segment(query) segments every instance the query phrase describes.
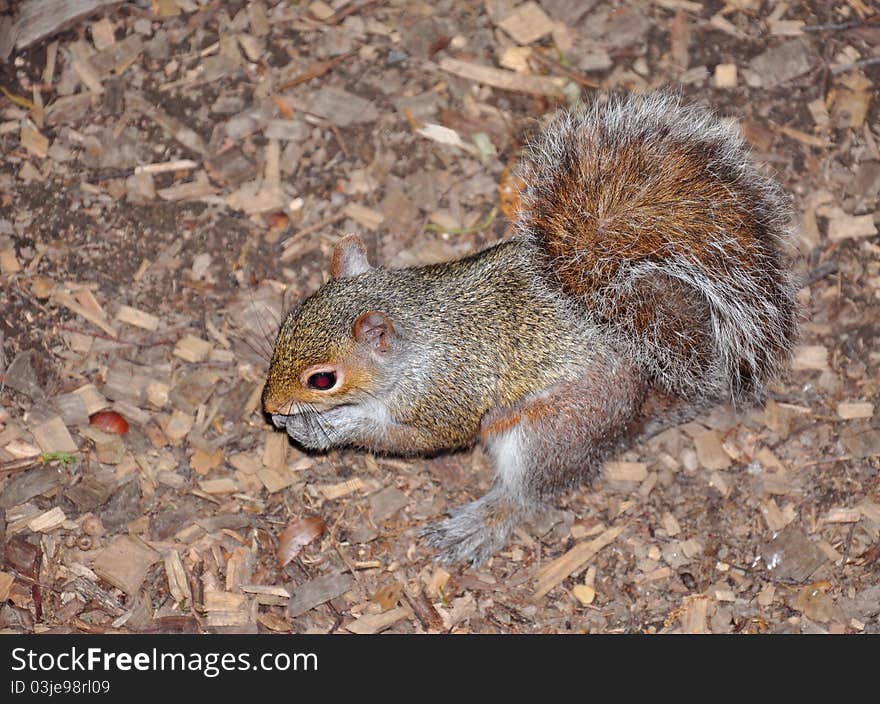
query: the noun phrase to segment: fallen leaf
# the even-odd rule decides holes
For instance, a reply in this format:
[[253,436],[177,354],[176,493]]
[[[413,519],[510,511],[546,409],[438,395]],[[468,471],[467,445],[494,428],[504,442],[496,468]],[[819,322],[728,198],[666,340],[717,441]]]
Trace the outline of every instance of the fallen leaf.
[[318,517],[306,517],[290,524],[280,535],[276,556],[280,567],[284,567],[300,553],[302,549],[316,538],[323,534],[325,527],[323,520]]

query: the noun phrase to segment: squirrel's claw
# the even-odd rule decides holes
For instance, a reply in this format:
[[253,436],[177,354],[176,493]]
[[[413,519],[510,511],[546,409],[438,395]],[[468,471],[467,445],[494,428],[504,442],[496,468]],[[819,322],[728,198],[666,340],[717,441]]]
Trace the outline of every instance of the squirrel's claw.
[[485,497],[451,510],[449,518],[426,527],[420,532],[426,544],[438,550],[437,561],[445,565],[464,562],[473,567],[481,565],[506,544],[511,533],[524,517],[523,507],[495,491],[490,491]]

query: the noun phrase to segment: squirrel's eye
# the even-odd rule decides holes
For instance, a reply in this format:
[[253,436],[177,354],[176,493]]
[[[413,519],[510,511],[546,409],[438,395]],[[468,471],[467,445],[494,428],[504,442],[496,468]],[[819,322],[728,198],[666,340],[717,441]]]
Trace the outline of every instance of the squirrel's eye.
[[317,372],[308,377],[307,383],[308,387],[315,390],[324,391],[330,390],[336,385],[337,379],[336,373],[331,371],[327,371],[323,372]]

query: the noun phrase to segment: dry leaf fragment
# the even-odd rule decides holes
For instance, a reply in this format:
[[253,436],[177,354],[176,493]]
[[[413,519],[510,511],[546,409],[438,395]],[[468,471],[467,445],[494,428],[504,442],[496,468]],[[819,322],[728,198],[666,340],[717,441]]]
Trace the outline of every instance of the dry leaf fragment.
[[382,609],[386,611],[397,606],[402,596],[403,585],[396,580],[384,585],[375,592],[369,600],[379,605]]
[[311,516],[293,522],[280,534],[276,556],[280,567],[284,567],[299,554],[304,547],[323,534],[325,527],[323,520],[318,517]]

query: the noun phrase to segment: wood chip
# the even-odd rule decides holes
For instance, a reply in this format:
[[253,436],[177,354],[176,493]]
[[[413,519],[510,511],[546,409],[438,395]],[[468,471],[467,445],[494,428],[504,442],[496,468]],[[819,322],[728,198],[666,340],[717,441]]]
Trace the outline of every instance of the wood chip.
[[707,620],[708,607],[709,602],[708,598],[702,595],[688,597],[684,606],[680,613],[681,632],[688,634],[703,634],[709,632]]
[[0,602],[5,603],[8,599],[12,589],[15,580],[13,575],[7,572],[0,572]]
[[821,148],[829,148],[833,146],[832,142],[825,138],[808,133],[786,125],[777,125],[771,124],[771,127],[776,131],[806,145]]
[[801,529],[794,525],[789,525],[766,545],[762,551],[762,556],[774,579],[783,581],[802,582],[806,580],[828,560],[819,547],[807,538]]
[[92,568],[97,575],[130,596],[136,596],[151,566],[161,559],[161,555],[140,539],[130,535],[123,535],[114,539],[107,547],[102,550],[92,563]]
[[56,489],[60,482],[61,478],[57,469],[50,466],[43,466],[34,468],[22,473],[15,475],[7,479],[0,490],[0,509],[8,509],[14,506],[24,503],[37,496]]
[[518,44],[525,45],[533,43],[552,33],[555,26],[553,22],[536,2],[530,0],[519,6],[497,25],[512,37]]
[[424,629],[429,632],[439,632],[443,627],[443,621],[436,609],[427,596],[424,590],[420,585],[412,584],[406,586],[403,591],[403,595],[410,606],[414,614],[421,624]]
[[95,46],[99,51],[107,48],[115,43],[115,28],[113,23],[106,16],[100,20],[91,24],[90,28],[93,42]]
[[269,468],[276,469],[286,468],[287,462],[287,455],[289,448],[289,438],[285,433],[277,432],[270,432],[265,434],[264,449],[262,459],[263,466]]
[[170,415],[159,416],[158,420],[162,430],[172,444],[179,444],[182,439],[191,431],[194,424],[194,420],[193,415],[176,410]]
[[595,598],[596,594],[595,588],[586,584],[578,584],[573,587],[572,592],[573,596],[584,606],[592,604]]
[[352,125],[372,122],[378,119],[379,111],[374,103],[350,92],[334,87],[325,87],[316,91],[309,101],[308,106],[309,111],[331,122],[337,126],[344,128]]
[[809,618],[820,623],[825,623],[834,620],[842,624],[847,620],[825,589],[829,588],[827,584],[821,582],[808,585],[801,589],[792,604],[793,608],[802,612]]
[[662,524],[664,529],[669,537],[673,537],[677,535],[681,532],[681,527],[674,515],[670,512],[664,512],[662,519]]
[[194,472],[202,476],[206,475],[212,470],[220,466],[223,460],[223,452],[220,448],[210,451],[201,448],[197,448],[190,459],[190,465]]
[[539,599],[546,595],[549,591],[568,577],[580,571],[590,559],[596,555],[599,551],[611,543],[621,534],[625,527],[624,525],[610,527],[596,538],[590,541],[579,543],[563,555],[539,570],[537,574],[537,580],[535,592],[535,599]]
[[157,190],[156,193],[161,199],[174,202],[179,201],[199,201],[218,193],[220,190],[210,183],[206,174],[204,171],[198,171],[194,176],[193,180],[173,185],[166,188]]
[[516,47],[512,46],[506,48],[501,55],[499,59],[499,64],[504,68],[512,70],[521,73],[530,73],[529,59],[533,50],[529,47]]
[[801,345],[796,348],[795,354],[792,363],[792,369],[799,370],[829,371],[828,358],[828,349],[823,345]]
[[303,614],[321,604],[340,596],[351,589],[355,584],[354,578],[348,573],[335,573],[313,579],[294,588],[288,607],[288,613],[290,617],[294,618]]
[[872,236],[878,233],[874,222],[874,218],[872,214],[854,216],[846,214],[842,210],[835,208],[828,221],[828,239],[833,242],[849,239],[855,239]]
[[384,215],[380,212],[354,202],[349,202],[345,207],[343,211],[346,215],[359,223],[371,231],[375,231],[384,220]]
[[439,67],[443,70],[466,79],[476,81],[500,89],[517,92],[523,92],[559,98],[563,98],[562,87],[566,84],[564,79],[533,75],[526,75],[514,71],[510,71],[458,60],[446,57],[441,60]]
[[851,523],[855,523],[861,520],[862,512],[857,508],[831,508],[823,518],[824,522],[833,524],[842,523],[846,524]]
[[72,453],[77,452],[78,448],[71,436],[60,416],[56,416],[36,426],[32,430],[34,439],[44,453],[55,452],[59,451]]
[[58,304],[62,305],[102,330],[114,339],[118,337],[118,333],[106,320],[106,316],[99,313],[83,305],[68,292],[56,288],[52,293],[51,300]]
[[853,433],[848,432],[841,434],[841,442],[847,450],[854,458],[859,459],[876,456],[880,456],[880,430],[875,429],[871,429],[863,432]]
[[345,626],[345,629],[352,633],[361,634],[373,634],[378,633],[388,628],[396,623],[413,615],[409,606],[399,606],[399,607],[377,614],[370,614],[364,615]]
[[770,531],[779,531],[786,527],[791,521],[783,513],[779,508],[775,500],[771,498],[761,504],[761,512]]
[[315,486],[327,500],[334,500],[358,491],[363,491],[366,487],[363,481],[357,477],[336,484],[322,485]]
[[262,467],[256,473],[257,477],[269,493],[277,493],[296,483],[298,476],[286,467],[270,468],[272,467]]
[[200,487],[205,493],[210,495],[234,493],[239,491],[239,486],[233,478],[230,477],[226,478],[221,478],[210,480],[203,480],[199,482]]
[[696,14],[702,13],[703,9],[703,4],[692,0],[652,0],[653,3],[664,8],[672,10],[684,10]]
[[121,0],[23,0],[18,9],[18,19],[16,27],[16,47],[23,50],[43,39],[61,31],[103,7],[121,4]]
[[116,319],[134,326],[151,331],[156,331],[159,326],[159,318],[154,315],[126,305],[122,305],[117,312]]
[[321,21],[325,21],[334,16],[335,12],[331,6],[321,0],[315,0],[309,4],[308,8],[313,17]]
[[770,48],[751,60],[750,67],[754,73],[760,77],[762,86],[766,88],[773,88],[796,78],[810,71],[816,59],[812,46],[803,39],[798,38]]
[[880,526],[880,504],[873,502],[868,499],[864,499],[857,507],[864,517]]
[[155,122],[173,138],[187,148],[204,157],[208,152],[207,146],[199,135],[193,130],[150,103],[139,94],[132,92],[127,92],[125,97],[127,106],[140,112]]
[[98,73],[87,59],[81,58],[77,58],[72,61],[71,66],[79,78],[89,91],[99,96],[105,92]]
[[836,127],[844,129],[861,128],[865,122],[873,95],[875,90],[851,90],[843,88],[835,88],[830,94],[831,108],[831,117]]
[[135,174],[146,173],[152,174],[169,173],[194,169],[198,167],[198,162],[187,159],[180,159],[180,160],[142,165],[135,168]]
[[16,257],[14,250],[9,249],[0,250],[0,273],[8,275],[18,273],[22,268]]
[[670,56],[674,65],[678,70],[683,71],[687,69],[690,62],[690,56],[689,47],[691,39],[691,30],[687,15],[683,10],[678,9],[672,22],[670,28]]
[[212,343],[188,333],[187,335],[180,339],[174,349],[173,354],[186,362],[196,363],[205,361],[213,348]]
[[736,64],[717,64],[714,76],[714,85],[718,88],[734,88],[737,84],[737,68]]
[[284,587],[273,585],[265,585],[243,584],[240,587],[242,592],[253,596],[258,604],[267,605],[283,605],[287,604],[290,598],[290,592]]
[[250,618],[248,606],[249,599],[243,594],[217,590],[206,590],[204,603],[207,614],[208,625],[215,627],[238,627],[245,626],[250,623]]
[[23,126],[20,131],[20,141],[22,146],[35,157],[44,158],[48,155],[49,140],[35,129],[31,127]]
[[609,481],[623,481],[642,482],[647,476],[647,463],[638,462],[613,461],[605,463],[604,477]]
[[715,430],[710,430],[698,434],[694,439],[695,446],[698,460],[703,467],[710,470],[719,470],[729,468],[732,462],[730,457],[725,451],[723,447],[721,434]]
[[244,546],[239,546],[234,549],[232,554],[227,561],[226,568],[226,576],[225,587],[227,591],[235,592],[239,591],[241,584],[250,582],[252,578],[253,565],[254,559],[253,551],[249,548]]
[[252,454],[243,452],[232,455],[228,458],[228,462],[237,470],[245,474],[255,474],[262,469],[262,465],[259,459]]
[[871,418],[874,413],[874,404],[867,402],[843,402],[837,405],[837,413],[839,417],[846,420],[855,419]]
[[28,521],[28,528],[34,532],[48,532],[60,526],[66,520],[66,516],[64,512],[61,508],[56,506],[49,510],[42,513]]
[[805,23],[801,20],[770,20],[768,23],[771,35],[778,36],[799,36],[803,34],[802,29]]
[[179,554],[176,550],[169,550],[164,555],[163,561],[170,592],[172,596],[178,604],[192,604],[192,595],[188,579]]

